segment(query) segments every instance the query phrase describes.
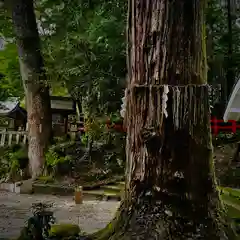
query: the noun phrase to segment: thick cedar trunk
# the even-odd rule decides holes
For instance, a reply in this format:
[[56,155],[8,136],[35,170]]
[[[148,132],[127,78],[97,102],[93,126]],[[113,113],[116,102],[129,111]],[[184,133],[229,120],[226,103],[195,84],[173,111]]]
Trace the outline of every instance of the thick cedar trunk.
[[[222,216],[222,207],[216,187],[212,154],[208,93],[208,87],[206,83],[206,66],[204,24],[204,1],[196,0],[175,1],[165,0],[129,0],[128,56],[129,77],[128,88],[126,125],[127,123],[127,164],[125,197],[115,219],[107,228],[92,236],[101,239],[137,239],[157,239],[161,240],[174,239],[196,239],[213,240],[228,239]],[[166,109],[168,114],[167,119],[164,113],[164,102],[162,98],[168,87],[169,91]]]
[[52,126],[51,123],[51,109],[50,104],[49,89],[46,83],[46,78],[43,61],[40,50],[40,42],[32,0],[13,0],[11,5],[13,24],[14,24],[17,42],[22,79],[24,84],[27,103],[28,120],[29,142],[28,152],[30,169],[31,174],[33,179],[41,173],[44,163],[44,153],[48,145],[51,135]]

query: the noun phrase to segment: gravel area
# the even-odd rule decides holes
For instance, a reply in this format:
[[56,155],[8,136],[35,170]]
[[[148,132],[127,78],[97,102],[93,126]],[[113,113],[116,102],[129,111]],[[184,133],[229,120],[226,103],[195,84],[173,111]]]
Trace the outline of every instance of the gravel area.
[[17,194],[6,192],[0,192],[0,238],[13,238],[18,237],[21,230],[24,226],[27,219],[32,215],[31,210],[31,205],[38,202],[53,203],[53,208],[54,216],[56,217],[57,223],[70,223],[79,224],[80,228],[84,231],[90,233],[102,228],[112,219],[119,205],[119,202],[107,201],[87,201],[80,205],[75,204],[72,197],[68,197],[45,195],[33,195]]

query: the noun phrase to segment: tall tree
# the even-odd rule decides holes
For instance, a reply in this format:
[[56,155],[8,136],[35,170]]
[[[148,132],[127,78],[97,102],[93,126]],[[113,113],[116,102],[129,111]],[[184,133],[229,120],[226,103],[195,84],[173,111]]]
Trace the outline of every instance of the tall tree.
[[210,121],[206,64],[205,31],[204,17],[205,1],[199,0],[167,1],[159,0],[129,0],[128,45],[128,86],[126,119],[127,127],[127,163],[125,197],[115,218],[107,228],[96,235],[100,239],[195,239],[215,240],[229,239],[227,229],[224,224],[219,197],[215,181],[210,128]]
[[21,0],[15,1],[11,1],[10,7],[12,15],[12,19],[15,31],[18,50],[21,74],[25,89],[28,117],[29,145],[28,152],[30,167],[32,178],[36,178],[41,173],[44,163],[44,154],[51,136],[51,111],[49,89],[47,85],[46,76],[44,68],[43,60],[40,49],[40,42],[37,27],[33,4],[33,0]]
[[126,42],[125,39],[125,19],[127,4],[125,0],[117,0],[107,1],[103,0],[83,1],[73,0],[69,2],[68,0],[46,1],[39,0],[36,8],[38,12],[37,16],[43,28],[50,29],[53,25],[55,33],[51,36],[47,35],[41,37],[43,44],[43,52],[48,75],[52,75],[53,81],[64,81],[73,97],[80,98],[85,107],[86,115],[90,116],[97,115],[105,115],[117,111],[120,107],[120,99],[123,93],[126,72],[125,55]]

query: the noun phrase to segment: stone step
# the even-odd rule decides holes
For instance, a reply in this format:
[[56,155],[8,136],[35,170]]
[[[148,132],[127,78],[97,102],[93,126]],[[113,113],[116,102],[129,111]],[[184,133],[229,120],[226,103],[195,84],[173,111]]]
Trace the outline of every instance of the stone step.
[[[73,186],[65,186],[54,184],[49,184],[33,183],[29,180],[26,181],[20,185],[16,183],[9,183],[1,184],[0,189],[12,192],[19,193],[24,193],[31,194],[29,193],[42,194],[50,195],[71,196],[75,197],[74,196],[75,191],[75,187]],[[121,192],[122,186],[118,185],[106,185],[99,188],[100,189],[90,190],[83,190],[83,199],[87,200],[88,199],[107,200],[111,200],[120,201],[122,192],[122,190]]]
[[122,182],[118,182],[117,184],[123,187],[125,187],[125,182],[121,181]]
[[[33,187],[33,191],[34,193],[43,194],[47,194],[65,196],[74,196],[75,188],[73,187],[67,187],[41,184],[34,184]],[[97,190],[83,190],[83,198],[86,199],[109,200],[120,200],[120,193],[118,192],[110,192],[109,190],[105,189],[99,189]]]
[[33,186],[33,193],[47,194],[56,195],[66,196],[70,196],[74,194],[75,188],[72,186],[62,186],[54,184],[48,184],[34,183]]
[[94,191],[83,191],[83,200],[85,199],[89,200],[90,199],[103,200],[107,201],[111,200],[120,201],[121,199],[121,198],[120,194],[112,193],[100,190],[96,190]]
[[107,192],[118,193],[120,193],[121,192],[123,188],[121,186],[117,185],[105,185],[100,188],[101,189]]

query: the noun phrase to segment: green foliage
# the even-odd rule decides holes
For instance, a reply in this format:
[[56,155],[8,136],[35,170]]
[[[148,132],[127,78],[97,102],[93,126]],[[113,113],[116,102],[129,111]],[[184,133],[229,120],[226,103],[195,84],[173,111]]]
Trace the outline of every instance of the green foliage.
[[85,135],[81,136],[81,142],[86,148],[88,141],[88,139],[87,134],[83,134]]
[[52,176],[39,176],[37,179],[37,180],[42,182],[46,184],[49,183],[53,183],[54,181],[54,177]]
[[45,159],[45,169],[44,173],[48,175],[49,174],[53,176],[55,176],[63,174],[62,171],[64,172],[68,170],[68,171],[72,168],[73,160],[71,156],[70,155],[66,155],[66,150],[74,146],[75,142],[67,141],[63,138],[59,138],[57,142],[49,148],[48,152],[46,152]]
[[23,228],[19,237],[17,240],[28,240],[37,239],[41,240],[48,239],[49,235],[49,230],[51,229],[51,225],[55,222],[55,218],[53,216],[53,212],[48,210],[48,209],[52,206],[48,204],[38,203],[37,204],[33,204],[32,208],[33,210],[33,216],[29,218],[27,222],[27,226]]
[[[126,39],[125,33],[127,6],[127,1],[123,0],[113,0],[109,1],[95,0],[90,1],[84,0],[60,0],[55,1],[47,0],[37,0],[35,3],[37,19],[43,30],[41,34],[42,50],[44,57],[47,74],[55,95],[65,95],[69,91],[74,98],[81,100],[84,106],[84,113],[90,118],[97,116],[119,111],[121,103],[120,99],[123,94],[123,89],[125,85],[126,71],[125,57]],[[225,75],[228,63],[227,54],[229,38],[227,32],[227,13],[226,8],[217,0],[209,0],[206,14],[207,26],[207,43],[209,72],[208,73],[209,81],[219,83]],[[2,87],[7,95],[22,96],[23,90],[21,85],[16,48],[12,42],[4,51],[0,52],[0,72],[5,74],[3,83],[0,89],[1,94]],[[240,32],[234,23],[238,14],[233,14],[233,67],[237,76],[239,76],[240,50]],[[7,38],[13,39],[14,32],[13,32],[10,14],[3,10],[0,14],[2,26],[1,34]]]
[[95,141],[100,140],[100,139],[103,134],[105,130],[106,132],[106,124],[101,122],[99,119],[93,118],[95,119],[87,119],[84,125],[86,133],[85,135]]
[[69,1],[67,0],[54,2],[49,0],[47,1],[39,1],[37,6],[38,16],[45,28],[50,28],[51,24],[55,26],[55,33],[51,36],[42,36],[44,56],[46,61],[46,68],[52,82],[64,82],[71,93],[77,99],[81,99],[85,107],[85,111],[89,116],[103,114],[118,110],[120,107],[120,98],[123,94],[122,90],[126,73],[125,60],[125,18],[127,2],[122,0],[107,1]]
[[0,24],[1,28],[0,37],[3,38],[8,38],[13,39],[14,37],[14,33],[12,21],[11,14],[6,8],[1,7],[0,10]]
[[24,91],[22,83],[21,78],[19,67],[18,55],[16,45],[13,43],[7,43],[5,49],[1,51],[0,52],[0,72],[3,76],[1,80],[0,92],[5,98],[10,97],[18,97],[23,98],[24,94]]
[[[221,4],[221,1],[215,0],[209,0],[206,14],[207,30],[207,38],[208,48],[207,46],[208,54],[208,64],[209,68],[208,75],[209,81],[215,83],[223,83],[223,78],[225,79],[226,72],[228,67],[228,51],[229,41],[227,19],[227,8]],[[232,67],[236,75],[236,79],[238,79],[240,75],[239,65],[240,63],[240,29],[237,28],[235,21],[237,17],[237,13],[232,13],[233,21],[232,20],[233,31],[232,40],[233,46]]]
[[14,175],[18,174],[18,172],[20,169],[20,167],[18,159],[18,154],[17,152],[15,153],[9,153],[8,156],[11,163],[10,168],[10,172]]
[[61,157],[63,156],[61,156],[51,148],[50,148],[46,154],[45,157],[46,161],[45,163],[47,168],[49,169],[53,169],[53,170],[61,163],[66,162],[70,162],[71,160],[72,159],[68,156]]
[[220,187],[221,195],[221,197],[226,207],[228,216],[230,221],[232,221],[232,225],[235,231],[239,234],[240,234],[240,191],[230,188]]
[[72,224],[55,224],[55,219],[53,213],[50,209],[52,206],[52,204],[36,203],[38,204],[33,204],[32,208],[33,212],[33,216],[28,219],[27,224],[22,230],[17,240],[34,240],[32,239],[41,240],[78,240],[82,239],[79,234],[81,233],[84,234],[80,229],[78,225]]
[[13,180],[19,179],[20,177],[20,169],[23,169],[27,167],[28,161],[27,151],[26,147],[17,144],[10,147],[8,147],[1,149],[0,164],[1,164],[0,173],[0,177],[3,178],[9,178]]

